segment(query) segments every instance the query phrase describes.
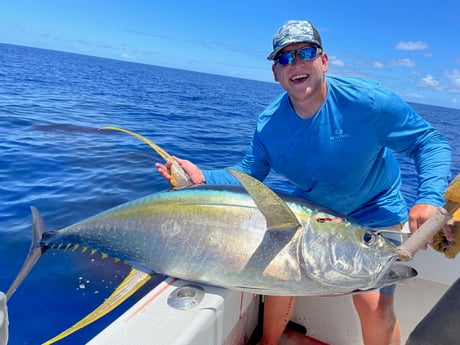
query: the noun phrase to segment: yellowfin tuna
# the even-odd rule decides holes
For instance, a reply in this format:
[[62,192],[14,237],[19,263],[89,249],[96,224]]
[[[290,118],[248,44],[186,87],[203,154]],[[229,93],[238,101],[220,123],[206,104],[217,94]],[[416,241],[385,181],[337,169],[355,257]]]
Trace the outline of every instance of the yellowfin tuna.
[[[155,273],[159,273],[187,280],[253,293],[275,295],[328,295],[347,294],[362,290],[373,289],[415,276],[416,272],[410,267],[396,263],[396,247],[380,235],[363,226],[349,221],[333,212],[285,195],[278,195],[260,182],[241,172],[232,170],[232,174],[239,180],[242,186],[203,186],[158,193],[124,204],[60,230],[47,231],[39,212],[33,207],[33,240],[26,262],[7,293],[9,298],[26,276],[43,252],[51,248],[89,248],[125,262],[134,269],[115,292],[97,309],[73,327],[46,343],[50,344],[81,328],[104,315],[121,303]],[[167,160],[172,159],[170,155],[149,140],[127,130],[121,130],[144,140]],[[185,177],[176,186],[189,183]]]

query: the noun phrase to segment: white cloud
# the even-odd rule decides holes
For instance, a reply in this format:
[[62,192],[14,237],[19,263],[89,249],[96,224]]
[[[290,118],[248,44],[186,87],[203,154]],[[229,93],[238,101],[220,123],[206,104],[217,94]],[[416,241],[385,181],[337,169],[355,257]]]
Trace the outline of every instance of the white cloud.
[[454,69],[452,70],[447,70],[445,73],[446,77],[451,80],[451,82],[454,88],[459,92],[460,92],[460,70],[458,69]]
[[404,59],[400,59],[392,62],[392,64],[396,66],[413,67],[416,65],[415,62],[410,59],[406,58]]
[[422,79],[422,85],[424,86],[436,88],[439,87],[440,83],[432,76],[428,74],[423,78]]
[[446,76],[449,78],[460,78],[460,70],[458,69],[454,69],[450,70],[447,70],[446,72]]
[[385,67],[384,64],[378,61],[375,61],[372,65],[372,67],[376,69],[380,69],[380,70],[384,68]]
[[424,50],[428,48],[428,44],[424,42],[420,41],[409,41],[407,42],[399,42],[395,47],[395,49],[400,50],[407,50],[411,51],[416,50]]
[[333,65],[339,66],[343,66],[346,64],[343,61],[336,56],[328,56],[329,58],[329,63],[331,63]]
[[121,59],[126,60],[132,60],[134,59],[133,56],[127,53],[122,53],[121,55]]
[[422,95],[417,93],[411,92],[413,93],[408,93],[407,96],[414,99],[422,99],[426,98]]

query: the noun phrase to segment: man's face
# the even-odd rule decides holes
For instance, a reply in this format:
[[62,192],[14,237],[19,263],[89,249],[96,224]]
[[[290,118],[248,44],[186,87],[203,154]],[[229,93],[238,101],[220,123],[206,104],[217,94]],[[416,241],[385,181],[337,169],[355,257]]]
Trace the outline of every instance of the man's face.
[[[282,87],[288,92],[291,98],[300,100],[306,97],[311,97],[321,90],[324,79],[324,74],[327,70],[328,64],[328,58],[326,53],[322,52],[320,48],[317,48],[316,55],[311,44],[305,42],[292,44],[284,48],[278,55],[272,68],[275,81],[279,82]],[[287,52],[292,52],[286,56],[280,57],[280,55]],[[301,48],[310,48],[302,51]]]

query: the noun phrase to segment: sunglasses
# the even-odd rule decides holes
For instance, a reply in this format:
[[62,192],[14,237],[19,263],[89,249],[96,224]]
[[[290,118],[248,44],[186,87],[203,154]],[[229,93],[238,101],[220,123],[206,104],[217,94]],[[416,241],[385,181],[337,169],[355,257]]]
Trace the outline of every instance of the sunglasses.
[[304,47],[294,51],[288,51],[280,53],[275,60],[275,63],[278,63],[282,65],[288,65],[294,63],[296,54],[303,61],[308,61],[316,58],[321,52],[320,48],[313,46]]

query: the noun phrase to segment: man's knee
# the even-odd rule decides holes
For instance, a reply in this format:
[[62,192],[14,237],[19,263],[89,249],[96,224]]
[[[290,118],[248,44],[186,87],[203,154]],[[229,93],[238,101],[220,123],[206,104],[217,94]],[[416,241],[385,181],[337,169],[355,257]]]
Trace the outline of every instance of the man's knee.
[[371,292],[365,294],[357,295],[353,296],[353,300],[357,311],[359,315],[361,320],[366,319],[370,321],[373,320],[380,320],[380,322],[384,322],[390,324],[394,324],[396,318],[394,313],[393,300],[393,296],[383,294],[376,292]]

